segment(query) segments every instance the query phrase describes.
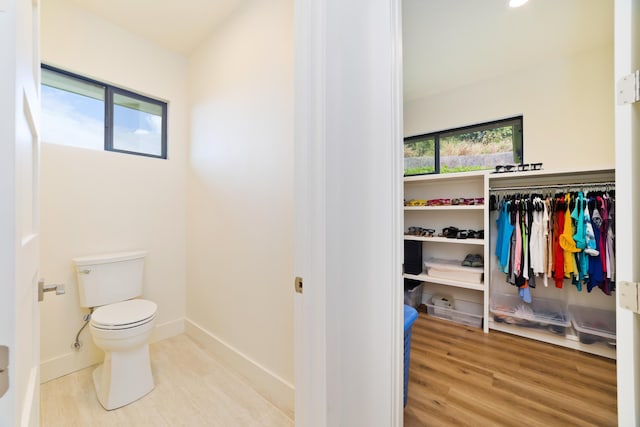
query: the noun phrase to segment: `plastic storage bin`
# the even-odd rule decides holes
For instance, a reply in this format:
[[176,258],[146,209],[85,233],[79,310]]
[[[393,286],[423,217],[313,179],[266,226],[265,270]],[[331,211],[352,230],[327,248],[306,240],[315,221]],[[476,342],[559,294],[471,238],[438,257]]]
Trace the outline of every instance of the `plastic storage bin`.
[[591,344],[598,341],[603,341],[610,345],[616,345],[616,315],[614,311],[611,311],[588,307],[573,305],[569,305],[569,314],[571,315],[572,323],[577,334],[580,342],[584,344]]
[[408,388],[409,370],[410,358],[411,336],[412,326],[418,316],[418,312],[412,307],[405,304],[404,307],[404,405],[406,408],[408,395]]
[[434,303],[433,298],[431,303],[427,305],[427,310],[429,315],[469,326],[480,328],[482,327],[483,317],[483,309],[481,304],[474,303],[469,301],[455,300],[455,306],[448,308],[439,304]]
[[571,326],[566,306],[563,302],[557,300],[534,297],[531,304],[523,302],[518,295],[498,294],[493,294],[491,298],[490,310],[494,317],[494,321],[525,327],[545,329],[554,334],[559,335],[565,335],[567,327]]
[[422,302],[422,297],[423,289],[422,282],[420,281],[409,279],[404,279],[404,304],[408,305],[416,309]]

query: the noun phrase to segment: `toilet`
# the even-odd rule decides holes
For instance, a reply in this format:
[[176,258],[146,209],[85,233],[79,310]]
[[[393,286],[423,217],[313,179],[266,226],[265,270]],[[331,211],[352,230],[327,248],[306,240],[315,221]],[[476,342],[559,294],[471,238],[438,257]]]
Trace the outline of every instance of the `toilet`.
[[93,371],[93,380],[98,400],[106,410],[112,410],[126,405],[148,394],[155,387],[151,369],[148,344],[154,328],[157,306],[154,302],[138,298],[142,295],[144,262],[147,251],[135,251],[82,257],[73,259],[76,271],[81,306],[94,309],[89,323],[91,333],[96,346],[105,352],[104,362]]

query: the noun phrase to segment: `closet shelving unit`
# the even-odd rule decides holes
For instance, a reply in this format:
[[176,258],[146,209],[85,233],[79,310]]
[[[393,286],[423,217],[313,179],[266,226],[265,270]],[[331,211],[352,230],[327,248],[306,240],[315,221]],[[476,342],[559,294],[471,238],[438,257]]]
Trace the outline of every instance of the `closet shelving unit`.
[[[467,254],[480,254],[486,261],[487,255],[487,235],[482,239],[473,238],[455,239],[438,236],[445,227],[454,226],[461,230],[487,230],[487,207],[488,195],[485,181],[486,171],[475,172],[412,176],[404,178],[404,186],[405,200],[416,199],[428,200],[433,199],[484,198],[485,203],[480,205],[410,206],[404,206],[405,231],[412,225],[436,230],[433,237],[405,235],[404,240],[423,241],[423,261],[433,258],[440,259],[462,261]],[[480,283],[475,282],[436,277],[424,273],[416,275],[412,274],[404,274],[405,278],[422,281],[425,288],[423,292],[427,295],[442,294],[451,296],[455,299],[481,305],[483,319],[487,319],[488,296],[486,284],[488,269],[485,262],[483,267],[469,268],[469,271],[480,272],[483,279]],[[489,332],[486,320],[483,327],[485,332]]]
[[[612,168],[599,170],[536,171],[501,173],[486,171],[404,177],[405,200],[415,199],[462,198],[484,197],[484,205],[412,206],[404,206],[405,231],[411,226],[436,229],[435,237],[404,236],[405,240],[423,241],[423,261],[432,258],[462,260],[468,252],[481,254],[484,260],[482,284],[434,277],[424,274],[404,274],[405,278],[423,281],[425,295],[450,294],[455,300],[470,301],[482,305],[484,333],[493,330],[500,331],[611,358],[616,358],[616,350],[603,342],[588,344],[581,343],[572,327],[568,328],[565,336],[554,335],[548,332],[494,321],[490,309],[491,293],[507,293],[516,294],[514,287],[505,283],[504,276],[498,271],[491,243],[492,234],[495,238],[495,214],[489,211],[489,195],[508,191],[513,188],[535,188],[541,191],[577,187],[581,184],[610,183],[615,182],[615,172]],[[574,304],[615,311],[615,296],[606,296],[597,288],[592,293],[578,292],[567,281],[563,290],[557,290],[551,283],[547,289],[539,285],[533,292],[534,296],[559,300],[564,304]],[[453,239],[436,236],[447,226],[454,226],[460,229],[485,230],[485,239]]]
[[[490,194],[500,195],[528,190],[542,193],[560,191],[569,191],[573,188],[578,189],[584,186],[591,188],[595,185],[600,186],[604,189],[615,182],[615,171],[611,169],[598,169],[600,170],[548,171],[537,171],[488,174],[486,186]],[[611,358],[616,358],[616,349],[603,342],[584,344],[580,342],[576,332],[572,327],[567,328],[566,335],[562,336],[552,334],[545,331],[496,322],[490,313],[488,322],[489,329],[500,331]],[[552,280],[546,288],[540,283],[532,291],[534,298],[538,297],[549,298],[560,301],[564,304],[574,304],[615,311],[615,295],[606,296],[597,288],[590,293],[585,290],[578,292],[566,279],[562,290],[556,289]],[[491,285],[489,295],[489,301],[494,293],[503,292],[514,292],[512,286],[505,283],[504,274],[499,272],[495,258],[491,255],[489,265],[489,281]],[[495,236],[495,214],[489,212],[490,230],[489,234]],[[487,241],[488,251],[493,252],[493,245],[490,239]]]

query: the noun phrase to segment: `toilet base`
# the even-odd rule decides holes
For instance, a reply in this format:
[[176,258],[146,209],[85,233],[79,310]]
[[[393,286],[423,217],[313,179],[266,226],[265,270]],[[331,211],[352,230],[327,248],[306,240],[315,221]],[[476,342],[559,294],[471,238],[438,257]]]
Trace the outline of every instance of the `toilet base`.
[[151,370],[148,343],[130,351],[118,352],[105,352],[104,363],[98,366],[93,373],[93,379],[96,392],[100,404],[107,410],[113,410],[133,402],[151,392],[155,386]]

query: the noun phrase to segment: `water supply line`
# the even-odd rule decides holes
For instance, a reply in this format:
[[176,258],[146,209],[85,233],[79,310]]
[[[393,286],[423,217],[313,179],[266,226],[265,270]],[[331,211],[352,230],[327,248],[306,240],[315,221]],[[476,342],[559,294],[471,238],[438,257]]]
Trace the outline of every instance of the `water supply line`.
[[75,338],[75,342],[71,346],[74,350],[79,351],[82,346],[82,342],[79,339],[80,334],[90,321],[92,312],[93,312],[94,308],[90,308],[90,312],[89,313],[84,315],[83,317],[84,323],[77,333]]

